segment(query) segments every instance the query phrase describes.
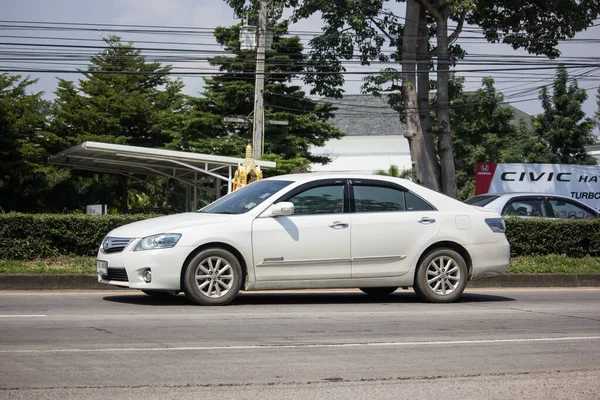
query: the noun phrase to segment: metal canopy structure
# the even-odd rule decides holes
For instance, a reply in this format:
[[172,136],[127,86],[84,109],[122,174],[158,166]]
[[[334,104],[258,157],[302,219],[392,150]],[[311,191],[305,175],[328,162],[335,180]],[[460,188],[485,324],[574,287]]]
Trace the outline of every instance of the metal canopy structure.
[[[128,176],[160,176],[176,180],[193,188],[193,207],[189,205],[191,199],[188,195],[188,209],[194,209],[197,205],[198,177],[208,176],[214,178],[216,198],[220,197],[220,189],[222,182],[227,182],[228,192],[231,191],[234,169],[245,160],[238,158],[160,149],[95,142],[86,142],[70,148],[49,158],[49,164],[65,166],[77,169]],[[276,163],[267,161],[256,161],[257,165],[264,169],[276,167]]]

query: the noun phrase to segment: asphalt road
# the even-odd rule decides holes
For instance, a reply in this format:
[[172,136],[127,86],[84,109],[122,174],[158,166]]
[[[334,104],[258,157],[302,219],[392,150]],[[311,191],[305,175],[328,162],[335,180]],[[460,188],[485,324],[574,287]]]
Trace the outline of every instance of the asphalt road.
[[600,386],[600,289],[561,290],[470,290],[456,304],[420,304],[412,291],[400,291],[381,303],[355,291],[255,293],[241,295],[231,306],[210,308],[191,305],[183,295],[160,301],[135,292],[49,293],[0,293],[0,399],[193,399],[214,396],[241,399],[390,399],[394,398],[495,399],[597,399]]

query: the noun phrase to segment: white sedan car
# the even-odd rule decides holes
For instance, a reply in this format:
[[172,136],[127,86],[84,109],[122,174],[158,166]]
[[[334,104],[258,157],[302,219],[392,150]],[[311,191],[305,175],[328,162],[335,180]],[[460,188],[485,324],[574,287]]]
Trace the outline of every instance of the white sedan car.
[[510,257],[504,222],[496,211],[473,207],[403,179],[381,176],[298,174],[264,179],[229,194],[198,211],[150,219],[123,226],[111,231],[103,241],[97,258],[97,275],[101,283],[142,290],[146,294],[158,296],[183,291],[192,302],[204,305],[223,305],[232,301],[240,290],[327,288],[359,288],[370,295],[385,296],[400,287],[411,287],[424,300],[430,302],[452,302],[464,291],[468,280],[501,274],[508,268]]

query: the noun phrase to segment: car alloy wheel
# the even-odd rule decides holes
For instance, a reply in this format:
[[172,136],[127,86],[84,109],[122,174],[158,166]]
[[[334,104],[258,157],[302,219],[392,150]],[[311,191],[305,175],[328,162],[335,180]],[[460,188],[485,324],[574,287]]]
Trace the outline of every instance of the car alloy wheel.
[[447,256],[442,255],[431,260],[426,270],[427,282],[431,290],[438,295],[448,295],[455,291],[459,285],[460,281],[460,269],[455,260]]
[[463,292],[466,287],[468,278],[468,271],[466,263],[462,256],[457,252],[448,248],[442,248],[431,251],[423,258],[418,267],[413,288],[416,294],[423,300],[429,302],[445,303],[455,301]]
[[219,298],[225,296],[232,288],[234,278],[233,273],[233,269],[226,259],[218,256],[205,258],[196,268],[195,277],[198,288],[203,295],[210,298]]
[[242,281],[242,269],[239,261],[233,254],[226,250],[221,248],[210,248],[202,251],[195,255],[187,265],[183,281],[183,285],[184,291],[187,297],[196,304],[205,305],[225,305],[232,301],[237,295],[240,289]]

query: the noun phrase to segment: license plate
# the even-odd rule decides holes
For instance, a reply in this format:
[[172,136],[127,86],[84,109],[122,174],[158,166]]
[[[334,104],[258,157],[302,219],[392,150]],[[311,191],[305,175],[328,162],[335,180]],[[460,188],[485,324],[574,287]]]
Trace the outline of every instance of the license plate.
[[108,262],[106,261],[97,260],[96,262],[96,266],[97,274],[100,275],[107,275],[108,273]]

